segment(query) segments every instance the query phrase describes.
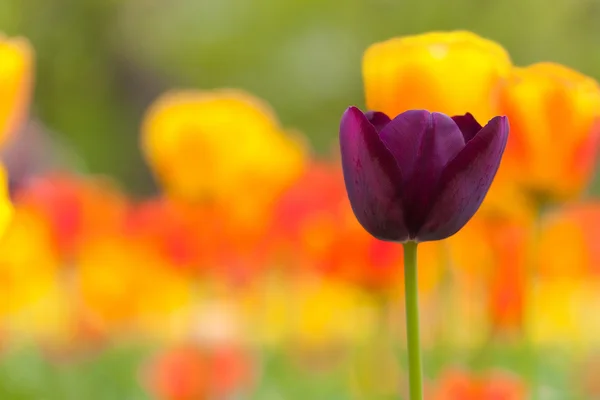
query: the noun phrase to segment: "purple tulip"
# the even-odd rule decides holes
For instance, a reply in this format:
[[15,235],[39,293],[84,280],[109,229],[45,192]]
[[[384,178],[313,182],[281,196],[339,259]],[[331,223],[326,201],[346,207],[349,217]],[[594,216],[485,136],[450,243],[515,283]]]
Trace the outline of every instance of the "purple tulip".
[[454,234],[464,226],[479,208],[495,176],[508,138],[509,126],[507,116],[494,117],[483,128],[471,114],[451,118],[441,113],[433,113],[423,110],[412,110],[402,113],[392,120],[382,112],[369,112],[365,114],[355,107],[350,107],[343,115],[340,128],[341,153],[345,184],[353,211],[359,222],[370,234],[381,240],[401,242],[412,241],[420,242],[444,239]]

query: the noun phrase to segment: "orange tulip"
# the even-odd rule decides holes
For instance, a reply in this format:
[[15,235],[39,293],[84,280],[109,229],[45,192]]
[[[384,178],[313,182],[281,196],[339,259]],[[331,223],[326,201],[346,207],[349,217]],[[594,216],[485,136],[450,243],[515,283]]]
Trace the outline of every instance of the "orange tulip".
[[537,269],[541,276],[552,279],[579,278],[586,279],[593,278],[600,278],[600,248],[597,241],[600,236],[600,202],[596,201],[589,202],[572,205],[553,212],[544,219],[539,238],[539,250],[537,254]]
[[538,63],[525,68],[515,68],[510,78],[500,93],[500,112],[509,116],[511,130],[499,176],[505,175],[508,179],[514,181],[538,202],[557,201],[575,197],[580,194],[589,181],[594,170],[596,155],[600,138],[600,87],[594,80],[564,66],[551,63]]
[[[469,340],[483,339],[487,336],[476,337],[476,334],[487,334],[488,327],[494,333],[510,332],[522,328],[525,303],[525,270],[527,266],[529,238],[531,225],[518,220],[513,220],[502,217],[496,219],[484,214],[478,214],[456,235],[450,238],[447,243],[455,283],[453,301],[464,298],[455,318],[464,319],[465,315],[474,320],[470,324],[481,322],[481,329],[473,329],[468,331]],[[459,328],[458,334],[468,333]],[[486,298],[488,303],[476,300]]]
[[[188,270],[194,270],[206,263],[206,256],[203,251],[216,242],[215,240],[205,240],[216,233],[212,231],[204,237],[199,237],[198,233],[209,227],[211,214],[205,213],[197,217],[197,210],[180,207],[175,203],[163,198],[154,198],[139,204],[131,210],[126,221],[126,228],[128,232],[143,241],[146,246],[153,248],[173,266],[179,269]],[[204,242],[209,242],[202,246]]]
[[510,73],[511,63],[508,53],[498,44],[466,31],[436,32],[419,35],[395,38],[373,45],[365,52],[363,60],[363,75],[365,87],[367,108],[384,112],[391,117],[410,109],[425,109],[453,115],[472,113],[482,125],[497,114],[497,94],[503,79]]
[[122,224],[127,207],[127,202],[123,194],[114,187],[111,182],[96,177],[85,179],[65,174],[57,174],[36,178],[18,190],[15,196],[15,202],[19,207],[26,208],[40,217],[49,227],[55,245],[61,257],[68,262],[78,250],[85,240],[93,236],[100,235],[111,232]]
[[4,144],[9,136],[15,132],[23,121],[27,113],[32,89],[33,77],[33,68],[34,58],[33,51],[28,41],[22,38],[7,38],[0,33],[0,145]]
[[148,364],[142,373],[143,385],[159,400],[201,400],[230,398],[247,389],[251,384],[253,377],[253,366],[251,358],[245,350],[233,345],[219,345],[214,348],[205,348],[189,342],[169,349],[158,355]]
[[433,399],[438,400],[523,400],[527,398],[527,391],[523,383],[513,376],[500,372],[493,372],[478,376],[459,370],[449,370],[441,377]]
[[522,329],[525,303],[526,283],[526,273],[528,257],[528,248],[530,231],[527,226],[505,221],[489,225],[490,237],[495,256],[495,265],[491,272],[489,294],[489,310],[494,330],[499,331]]
[[[370,289],[396,291],[402,280],[402,246],[396,243],[379,241],[364,231],[354,216],[346,194],[341,168],[337,165],[313,162],[302,177],[281,197],[275,209],[274,221],[276,225],[273,229],[277,232],[271,239],[286,262],[298,265],[302,271],[312,267],[319,273],[356,283]],[[439,245],[428,243],[423,245],[421,265],[423,265],[420,282],[422,290],[432,289],[439,280],[440,267]]]

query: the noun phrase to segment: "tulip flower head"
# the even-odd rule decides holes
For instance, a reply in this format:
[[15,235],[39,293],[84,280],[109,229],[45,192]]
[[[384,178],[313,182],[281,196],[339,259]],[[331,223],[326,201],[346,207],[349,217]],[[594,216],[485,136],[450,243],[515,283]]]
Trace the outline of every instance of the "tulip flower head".
[[362,67],[367,108],[381,111],[389,115],[396,115],[411,109],[426,109],[451,115],[457,115],[469,112],[479,120],[488,120],[497,114],[497,93],[510,72],[512,63],[509,55],[500,44],[467,31],[453,31],[449,32],[431,32],[417,35],[398,37],[371,45],[364,53]]
[[33,75],[34,53],[28,41],[23,38],[8,38],[0,32],[0,146],[4,145],[10,136],[16,132],[26,117],[29,105],[33,83]]
[[595,169],[600,140],[600,85],[593,79],[560,64],[548,63],[537,63],[524,68],[514,68],[511,76],[500,92],[500,110],[510,118],[513,134],[508,142],[504,165],[502,173],[541,204],[559,202],[577,198],[590,181]]
[[498,169],[508,136],[509,127],[507,117],[495,117],[482,127],[471,114],[451,118],[442,113],[433,113],[423,110],[410,110],[399,115],[392,120],[385,114],[380,112],[362,113],[358,108],[350,107],[342,117],[340,131],[341,156],[347,192],[355,215],[363,227],[376,238],[388,241],[404,242],[411,241],[420,242],[444,239],[452,235],[465,225],[478,209],[486,194]]

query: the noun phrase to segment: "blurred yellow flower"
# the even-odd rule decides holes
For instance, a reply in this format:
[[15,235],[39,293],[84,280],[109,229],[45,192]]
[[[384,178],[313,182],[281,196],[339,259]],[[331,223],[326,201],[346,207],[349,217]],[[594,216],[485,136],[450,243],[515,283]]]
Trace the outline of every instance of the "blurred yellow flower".
[[218,90],[213,92],[189,91],[168,93],[159,98],[148,111],[143,123],[141,144],[145,156],[155,175],[170,196],[188,201],[209,200],[235,205],[231,211],[239,213],[242,218],[253,218],[257,207],[270,203],[276,195],[302,172],[305,157],[304,148],[299,141],[280,126],[273,112],[266,103],[244,92],[231,90]]
[[530,332],[535,341],[544,345],[565,345],[574,350],[600,346],[600,321],[599,314],[593,311],[600,307],[600,250],[598,239],[600,232],[600,201],[590,201],[561,208],[546,216],[542,222],[539,237],[539,245],[535,261],[537,278],[531,290],[528,316],[530,316],[529,326]]
[[302,346],[309,348],[320,348],[335,345],[349,345],[369,338],[375,324],[372,300],[355,286],[333,280],[307,280],[300,286],[292,305],[291,314],[294,318],[290,321],[292,325],[294,341]]
[[526,190],[537,201],[560,201],[579,195],[588,182],[594,170],[595,162],[600,136],[600,86],[592,79],[562,65],[550,63],[539,63],[523,68],[514,68],[510,78],[500,93],[500,112],[507,115],[510,121],[511,131],[499,174],[503,174]]
[[511,61],[508,54],[499,44],[465,31],[434,32],[413,36],[395,38],[373,45],[365,52],[363,60],[363,74],[367,108],[374,110],[381,111],[393,117],[409,109],[425,109],[453,115],[472,113],[480,123],[484,123],[497,114],[497,92],[503,80],[510,73]]
[[543,278],[536,282],[532,289],[529,310],[526,314],[531,318],[527,322],[530,336],[536,344],[544,346],[562,346],[573,352],[594,348],[600,345],[600,318],[598,313],[593,311],[600,307],[600,279],[596,278],[584,277],[586,278]]
[[8,177],[6,171],[3,166],[0,165],[0,238],[7,229],[11,223],[13,216],[14,211],[13,206],[10,199],[8,189]]
[[256,339],[265,344],[276,346],[288,342],[309,350],[322,350],[334,347],[351,345],[369,338],[375,328],[375,305],[372,298],[360,290],[357,286],[333,279],[321,279],[314,277],[297,277],[290,280],[265,279],[249,291],[242,302],[249,330]]
[[32,88],[33,81],[34,57],[33,51],[28,41],[23,38],[7,38],[0,32],[0,145],[4,144],[9,136],[15,132],[26,116],[28,109]]
[[17,209],[14,218],[0,244],[0,319],[0,326],[13,332],[15,338],[44,338],[55,337],[66,332],[68,311],[64,289],[60,283],[58,258],[52,246],[52,241],[43,221],[23,209]]
[[170,322],[177,322],[178,318],[190,309],[192,300],[191,281],[171,268],[165,262],[152,248],[143,246],[131,239],[114,235],[91,240],[82,247],[78,262],[79,273],[77,279],[84,310],[94,319],[99,328],[110,331],[114,329],[140,329],[144,332],[156,336],[164,337],[173,336],[177,332],[171,332],[170,328],[181,328],[179,324],[170,325]]

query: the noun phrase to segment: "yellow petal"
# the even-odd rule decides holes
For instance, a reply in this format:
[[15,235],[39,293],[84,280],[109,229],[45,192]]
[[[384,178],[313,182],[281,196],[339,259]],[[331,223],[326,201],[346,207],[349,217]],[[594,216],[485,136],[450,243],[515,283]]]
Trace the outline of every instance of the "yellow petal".
[[[149,109],[142,126],[142,148],[150,167],[168,194],[184,200],[195,201],[209,198],[216,201],[238,203],[232,212],[238,212],[242,218],[255,213],[255,204],[267,203],[300,174],[304,164],[305,152],[299,141],[281,128],[272,111],[264,102],[241,91],[219,90],[210,92],[190,91],[168,93],[163,96]],[[245,202],[238,201],[241,196]]]
[[0,300],[0,325],[14,332],[17,338],[44,336],[52,331],[56,332],[65,321],[61,318],[65,316],[64,311],[56,300],[60,299],[58,274],[59,266],[57,255],[54,251],[49,233],[44,222],[24,209],[17,209],[13,220],[0,243],[0,292],[2,296]]
[[0,165],[0,239],[11,223],[14,213],[14,209],[9,197],[8,188],[8,177],[5,169]]
[[508,54],[499,44],[466,31],[436,32],[419,35],[395,38],[373,45],[365,52],[363,60],[363,75],[365,87],[367,108],[385,112],[392,118],[398,114],[409,109],[424,109],[455,115],[471,112],[482,124],[486,122],[496,114],[496,94],[503,79],[510,72],[511,62]]
[[33,79],[33,75],[34,53],[28,41],[22,38],[6,38],[0,32],[0,146],[4,144],[9,136],[19,129],[20,125],[23,121],[27,114],[32,89]]

